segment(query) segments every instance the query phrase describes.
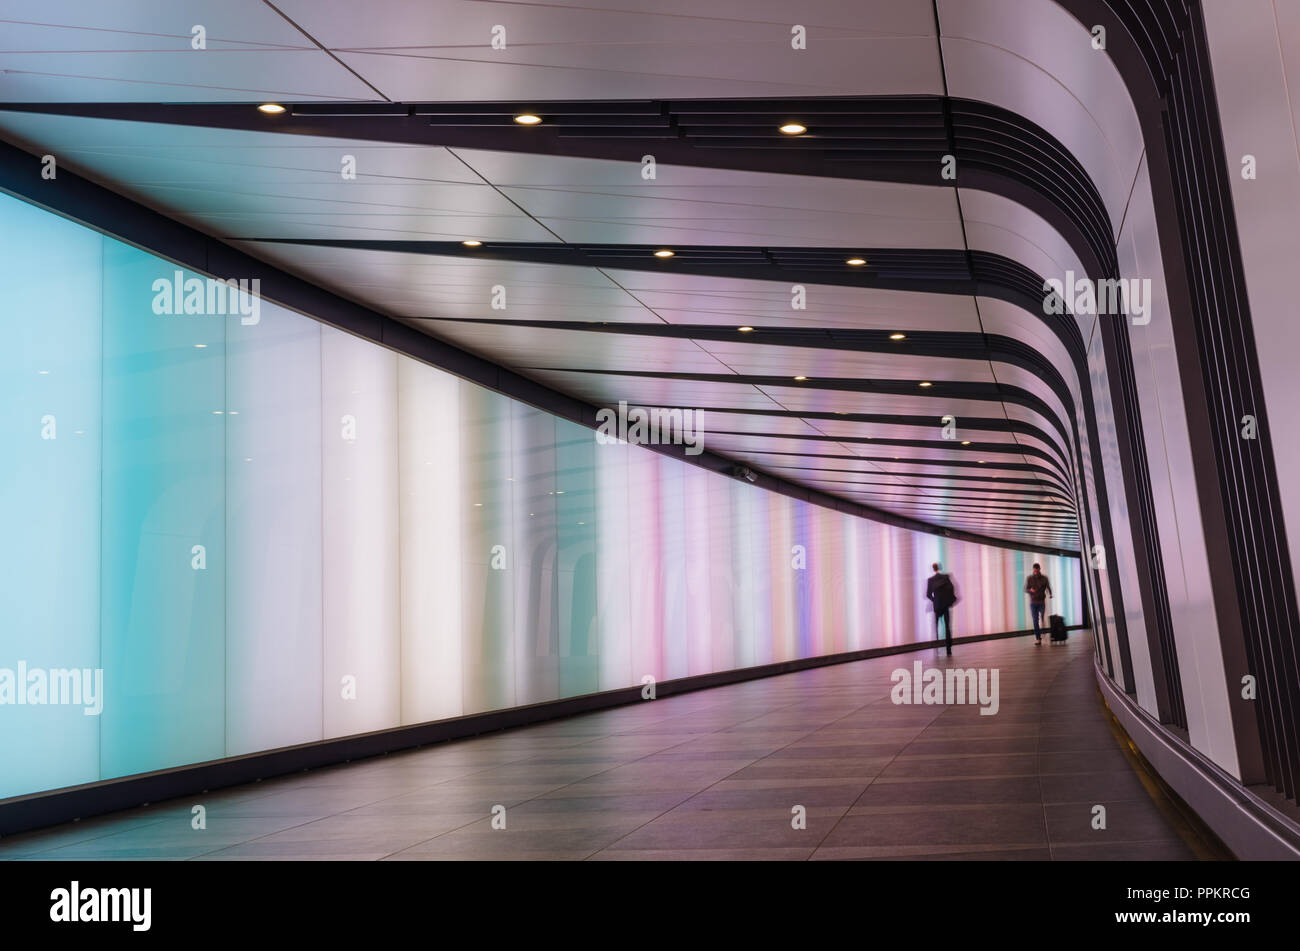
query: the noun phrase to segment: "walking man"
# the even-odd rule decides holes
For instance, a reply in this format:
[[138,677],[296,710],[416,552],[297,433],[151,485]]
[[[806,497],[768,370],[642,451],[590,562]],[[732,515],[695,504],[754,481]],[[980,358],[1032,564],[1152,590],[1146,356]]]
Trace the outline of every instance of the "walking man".
[[932,567],[935,574],[928,579],[926,595],[933,607],[936,620],[936,640],[938,636],[938,625],[942,618],[948,657],[952,655],[952,638],[950,610],[957,600],[953,583],[949,575],[940,572],[940,564],[934,563]]
[[1040,564],[1035,563],[1032,568],[1032,572],[1026,581],[1024,589],[1029,595],[1031,616],[1036,643],[1041,645],[1042,625],[1046,604],[1046,599],[1052,596],[1052,590],[1048,578],[1041,573]]

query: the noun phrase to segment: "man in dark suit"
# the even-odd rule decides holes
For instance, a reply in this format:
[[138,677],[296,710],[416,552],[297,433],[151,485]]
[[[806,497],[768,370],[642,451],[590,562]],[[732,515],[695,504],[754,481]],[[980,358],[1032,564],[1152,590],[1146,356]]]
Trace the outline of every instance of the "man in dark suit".
[[952,654],[952,637],[950,609],[956,602],[955,590],[950,576],[940,572],[940,565],[936,562],[932,566],[934,573],[928,580],[926,592],[926,596],[932,604],[936,620],[936,639],[938,635],[938,625],[941,618],[943,622],[948,657]]

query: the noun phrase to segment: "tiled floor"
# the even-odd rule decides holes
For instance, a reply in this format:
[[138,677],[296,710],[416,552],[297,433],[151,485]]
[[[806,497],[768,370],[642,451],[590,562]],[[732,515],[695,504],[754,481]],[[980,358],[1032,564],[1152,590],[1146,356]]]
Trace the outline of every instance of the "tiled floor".
[[[959,645],[950,661],[935,650],[822,668],[672,697],[262,782],[0,840],[0,859],[396,859],[1178,859],[1195,857],[1131,767],[1107,725],[1093,684],[1090,638],[1074,633],[1066,645],[1036,646],[1031,637]],[[984,717],[977,706],[896,706],[889,697],[892,671],[918,660],[929,666],[997,667],[1001,709]],[[192,806],[206,808],[206,829],[192,829]],[[505,829],[493,829],[492,807],[505,807]],[[1106,828],[1093,829],[1096,805],[1105,806]],[[795,828],[794,807],[806,810],[806,828]]]

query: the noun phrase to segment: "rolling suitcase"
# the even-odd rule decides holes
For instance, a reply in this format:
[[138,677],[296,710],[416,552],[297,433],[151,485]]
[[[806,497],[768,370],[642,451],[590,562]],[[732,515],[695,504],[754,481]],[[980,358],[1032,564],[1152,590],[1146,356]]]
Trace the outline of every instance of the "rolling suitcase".
[[1067,638],[1067,629],[1062,616],[1058,615],[1051,615],[1049,618],[1049,624],[1051,641],[1065,641]]

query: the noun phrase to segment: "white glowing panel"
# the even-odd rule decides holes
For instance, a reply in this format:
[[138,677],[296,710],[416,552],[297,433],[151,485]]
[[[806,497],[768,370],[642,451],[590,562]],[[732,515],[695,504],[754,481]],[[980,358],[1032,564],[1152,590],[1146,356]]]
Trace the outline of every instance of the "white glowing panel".
[[321,324],[262,301],[258,323],[226,320],[226,640],[226,738],[228,754],[239,754],[322,739],[322,612],[320,348]]
[[398,596],[399,576],[396,421],[397,417],[396,358],[392,352],[324,326],[321,335],[323,502],[324,725],[326,738],[393,727],[400,722],[399,674],[400,652]]
[[628,589],[630,572],[631,520],[628,490],[629,447],[624,443],[597,444],[595,456],[597,520],[599,527],[597,558],[599,677],[600,689],[605,690],[628,686],[639,681],[639,676],[634,676],[631,648],[631,600],[624,594]]
[[463,714],[460,513],[463,499],[458,465],[460,424],[459,382],[455,377],[406,357],[397,358],[401,560],[401,723],[410,724]]

